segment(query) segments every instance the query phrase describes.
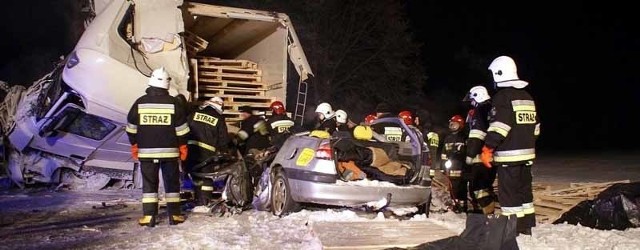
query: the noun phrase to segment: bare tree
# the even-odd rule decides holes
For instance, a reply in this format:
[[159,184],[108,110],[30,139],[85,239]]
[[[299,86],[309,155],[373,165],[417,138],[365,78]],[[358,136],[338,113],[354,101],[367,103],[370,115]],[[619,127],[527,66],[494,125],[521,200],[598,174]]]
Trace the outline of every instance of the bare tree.
[[286,0],[278,1],[256,0],[215,1],[215,4],[223,4],[233,6],[283,12],[288,14],[293,22],[315,76],[310,87],[310,97],[317,102],[328,101],[338,108],[344,108],[349,112],[361,116],[372,111],[377,102],[387,102],[397,107],[415,106],[423,101],[421,88],[426,78],[420,60],[420,45],[413,40],[405,14],[403,2],[394,0],[369,1],[365,0],[326,0],[308,1]]

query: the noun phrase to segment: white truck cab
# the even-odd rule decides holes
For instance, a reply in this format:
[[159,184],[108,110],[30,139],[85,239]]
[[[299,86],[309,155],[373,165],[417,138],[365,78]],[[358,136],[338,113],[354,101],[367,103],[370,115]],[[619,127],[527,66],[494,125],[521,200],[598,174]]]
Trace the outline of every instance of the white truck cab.
[[[130,153],[130,147],[125,130],[126,116],[133,102],[146,92],[148,77],[153,69],[163,67],[171,74],[170,94],[183,94],[191,103],[197,103],[203,96],[198,95],[198,74],[192,73],[197,67],[197,58],[202,56],[255,62],[260,73],[265,95],[284,102],[287,98],[286,86],[289,81],[297,83],[306,80],[312,72],[287,14],[234,8],[175,0],[105,0],[96,2],[96,17],[86,29],[75,48],[55,70],[31,86],[21,99],[15,113],[14,124],[7,135],[14,148],[24,154],[33,153],[42,153],[67,160],[44,166],[17,164],[10,165],[11,178],[17,183],[31,182],[25,176],[40,182],[56,182],[56,170],[65,167],[77,171],[88,169],[105,172],[112,178],[132,180],[135,165]],[[287,70],[293,70],[298,73],[300,79],[287,79]],[[193,49],[193,38],[204,42],[199,48]]]

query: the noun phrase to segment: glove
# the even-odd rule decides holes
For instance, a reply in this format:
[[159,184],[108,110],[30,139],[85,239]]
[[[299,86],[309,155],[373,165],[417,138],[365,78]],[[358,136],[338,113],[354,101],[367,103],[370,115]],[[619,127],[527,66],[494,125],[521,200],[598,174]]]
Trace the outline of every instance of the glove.
[[138,160],[138,146],[137,144],[133,144],[131,147],[132,158],[135,160]]
[[188,149],[186,144],[184,145],[180,145],[179,149],[180,153],[180,160],[185,161],[187,159],[187,155]]
[[490,168],[492,167],[491,162],[493,158],[493,152],[494,150],[489,148],[485,146],[483,146],[481,155],[480,156],[481,160],[485,166],[485,167]]

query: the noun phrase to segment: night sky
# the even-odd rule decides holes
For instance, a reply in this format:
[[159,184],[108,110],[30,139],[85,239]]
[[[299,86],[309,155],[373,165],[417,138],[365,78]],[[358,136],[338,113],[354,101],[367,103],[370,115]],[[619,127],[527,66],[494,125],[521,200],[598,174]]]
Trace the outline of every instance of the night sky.
[[519,69],[519,77],[530,82],[528,89],[535,99],[543,125],[538,149],[551,151],[561,149],[565,151],[635,149],[640,148],[640,134],[638,121],[640,94],[639,78],[640,64],[640,16],[634,8],[617,3],[596,4],[574,3],[559,1],[547,4],[535,2],[512,2],[513,6],[483,1],[474,1],[464,4],[457,1],[414,1],[407,3],[415,35],[423,44],[423,57],[428,76],[427,90],[445,89],[460,93],[461,98],[470,87],[483,82],[489,88],[490,76],[486,69],[494,58],[503,54],[513,57]]
[[[512,2],[512,6],[487,1],[431,1],[409,0],[406,4],[414,37],[421,43],[428,81],[423,89],[430,96],[445,92],[452,96],[445,105],[455,104],[462,113],[466,107],[459,101],[470,87],[479,84],[491,85],[487,67],[493,58],[504,54],[513,57],[518,65],[520,78],[530,82],[529,90],[536,100],[543,125],[539,146],[541,150],[557,150],[567,151],[635,149],[640,148],[640,125],[636,122],[640,106],[640,80],[638,75],[640,55],[640,18],[636,8],[620,3],[592,4],[558,1],[546,4],[535,2]],[[42,60],[30,64],[23,61],[34,60],[46,53],[49,59],[68,53],[73,46],[74,35],[69,35],[69,11],[60,11],[63,1],[35,0],[31,1],[9,0],[0,12],[3,25],[0,34],[3,40],[1,47],[0,79],[27,82],[37,76],[29,76],[30,65],[50,65]],[[19,59],[24,63],[11,64]]]

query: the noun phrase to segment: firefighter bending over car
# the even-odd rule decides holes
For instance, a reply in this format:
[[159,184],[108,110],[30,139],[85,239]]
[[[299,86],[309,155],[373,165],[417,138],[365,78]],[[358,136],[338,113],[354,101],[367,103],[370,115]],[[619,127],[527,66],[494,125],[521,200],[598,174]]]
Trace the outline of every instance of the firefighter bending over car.
[[488,68],[492,74],[497,91],[492,99],[492,107],[489,113],[489,125],[484,145],[482,149],[481,160],[486,167],[495,167],[499,178],[498,191],[498,198],[503,215],[510,216],[515,215],[517,219],[517,233],[531,235],[531,228],[536,225],[533,201],[531,168],[536,157],[535,150],[536,139],[540,132],[540,123],[537,116],[535,103],[531,95],[524,89],[529,83],[519,79],[515,62],[511,57],[501,56],[493,60]]
[[292,130],[295,124],[293,120],[287,116],[286,110],[284,104],[279,101],[274,101],[270,106],[272,113],[271,117],[267,121],[269,133],[270,134],[271,144],[279,148],[283,145],[287,138],[292,134]]
[[261,117],[253,114],[253,108],[249,106],[242,106],[239,108],[241,119],[240,126],[240,130],[237,135],[240,151],[244,157],[256,150],[260,151],[270,147],[271,144],[269,140],[268,133],[269,135],[267,122]]
[[337,127],[337,121],[332,106],[328,103],[320,103],[317,107],[315,111],[317,116],[318,122],[314,130],[322,130],[332,134],[336,131]]
[[[188,144],[189,154],[186,162],[188,173],[212,173],[214,169],[213,164],[203,164],[210,158],[217,154],[227,153],[231,140],[229,137],[225,118],[223,115],[223,100],[219,97],[214,97],[203,102],[190,116],[188,120],[191,132],[188,138]],[[196,202],[197,206],[204,206],[208,205],[213,197],[214,186],[213,180],[209,178],[200,178],[192,174],[192,178],[195,185],[194,189]]]
[[136,100],[128,113],[127,119],[128,123],[126,129],[131,144],[132,157],[139,160],[143,181],[143,217],[138,220],[140,225],[152,227],[156,225],[158,213],[158,200],[159,170],[162,170],[165,190],[165,196],[170,225],[174,225],[185,221],[185,217],[181,214],[180,197],[180,187],[179,160],[185,160],[187,155],[186,137],[190,130],[186,118],[185,107],[181,106],[181,101],[174,97],[170,96],[168,90],[171,79],[163,67],[153,71],[148,83],[146,94]]

